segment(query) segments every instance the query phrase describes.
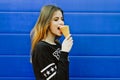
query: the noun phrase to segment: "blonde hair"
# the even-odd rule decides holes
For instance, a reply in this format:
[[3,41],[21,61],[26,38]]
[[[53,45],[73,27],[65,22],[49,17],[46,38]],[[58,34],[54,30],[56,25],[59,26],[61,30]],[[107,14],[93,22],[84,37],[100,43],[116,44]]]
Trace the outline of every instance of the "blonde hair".
[[43,7],[41,11],[40,15],[33,29],[32,30],[30,36],[31,34],[31,41],[32,39],[31,46],[31,52],[33,52],[36,44],[43,39],[45,39],[47,35],[48,29],[50,25],[51,20],[54,13],[56,11],[60,10],[62,13],[63,15],[63,11],[58,7],[53,5],[47,5]]

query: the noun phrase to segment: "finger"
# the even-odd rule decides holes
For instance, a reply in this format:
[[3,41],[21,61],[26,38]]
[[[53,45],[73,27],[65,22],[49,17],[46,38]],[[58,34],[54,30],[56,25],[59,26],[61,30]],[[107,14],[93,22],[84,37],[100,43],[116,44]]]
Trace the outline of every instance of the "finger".
[[72,43],[67,46],[70,48],[73,46],[73,43]]
[[68,41],[72,41],[73,40],[71,36],[68,40]]
[[71,34],[70,34],[65,38],[66,40],[70,38]]
[[67,45],[68,43],[68,45],[73,44],[73,40],[69,41],[68,41]]

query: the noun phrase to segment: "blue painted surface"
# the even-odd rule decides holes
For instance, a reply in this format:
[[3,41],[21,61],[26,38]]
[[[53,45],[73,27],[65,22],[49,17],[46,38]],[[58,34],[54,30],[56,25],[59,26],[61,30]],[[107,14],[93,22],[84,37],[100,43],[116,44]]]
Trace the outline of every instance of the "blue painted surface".
[[30,34],[29,36],[30,31],[33,27],[39,15],[40,10],[43,5],[49,4],[53,4],[57,5],[63,9],[65,13],[65,24],[67,24],[70,26],[70,30],[74,40],[74,44],[72,49],[69,55],[70,57],[70,80],[120,80],[120,26],[120,0],[74,0],[76,1],[70,0],[33,0],[35,1],[29,0],[1,0],[0,3],[0,80],[35,80],[33,71],[31,63],[29,62],[30,52]]
[[66,24],[69,24],[70,26],[71,32],[74,34],[120,34],[120,14],[118,13],[74,13],[76,14],[72,13],[65,13],[65,20]]
[[30,33],[30,31],[35,24],[35,22],[36,22],[39,15],[39,13],[34,13],[36,12],[31,13],[29,12],[25,13],[27,12],[21,12],[23,13],[20,12],[16,13],[18,12],[8,13],[10,12],[7,13],[3,12],[5,13],[0,13],[0,33]]
[[76,1],[70,0],[59,0],[61,1],[57,0],[33,0],[35,1],[29,0],[16,0],[18,1],[14,0],[1,0],[0,2],[1,8],[0,6],[0,11],[6,12],[10,11],[14,12],[19,11],[21,12],[22,10],[22,12],[27,11],[28,13],[28,11],[32,12],[30,11],[34,12],[39,11],[42,6],[48,4],[54,4],[59,6],[65,11],[76,12],[80,11],[81,12],[120,12],[120,7],[119,9],[120,5],[119,6],[120,2],[119,0],[113,0],[115,1],[111,0],[74,0]]
[[71,56],[120,56],[120,36],[118,35],[103,35],[105,34],[101,35],[96,35],[96,34],[94,35],[83,35],[73,36],[74,42],[73,48],[72,49],[70,53]]
[[120,75],[120,67],[119,69],[120,63],[120,57],[106,56],[82,56],[76,57],[76,56],[74,57],[70,57],[71,62],[70,65],[70,69],[71,67],[70,72],[70,76],[73,77],[88,78],[118,78],[120,77],[119,73]]
[[4,34],[0,35],[0,55],[12,55],[10,56],[15,55],[29,55],[30,53],[30,35],[28,34]]
[[[114,14],[114,13],[99,14],[95,13],[88,14],[90,13],[78,13],[74,14],[73,12],[73,14],[71,13],[65,12],[65,24],[66,24],[70,25],[70,29],[72,34],[119,34],[120,32],[120,14],[118,13]],[[29,33],[32,28],[35,24],[35,22],[36,22],[39,15],[39,12],[16,12],[18,13],[12,12],[14,13],[0,13],[0,23],[1,27],[0,29],[0,33]]]

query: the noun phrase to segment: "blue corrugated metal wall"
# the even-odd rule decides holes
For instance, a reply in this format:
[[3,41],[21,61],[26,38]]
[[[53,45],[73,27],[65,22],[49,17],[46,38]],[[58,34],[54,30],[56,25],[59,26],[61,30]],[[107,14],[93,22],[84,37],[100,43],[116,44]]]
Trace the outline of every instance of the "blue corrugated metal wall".
[[42,6],[47,4],[50,3],[57,5],[63,9],[65,13],[65,23],[70,25],[70,29],[73,36],[74,41],[74,45],[70,53],[70,80],[120,80],[120,0],[66,0],[0,0],[0,80],[34,80],[34,75],[33,73],[31,64],[29,62],[29,57],[30,43],[30,39],[29,35],[30,31],[34,25],[39,15],[39,12]]

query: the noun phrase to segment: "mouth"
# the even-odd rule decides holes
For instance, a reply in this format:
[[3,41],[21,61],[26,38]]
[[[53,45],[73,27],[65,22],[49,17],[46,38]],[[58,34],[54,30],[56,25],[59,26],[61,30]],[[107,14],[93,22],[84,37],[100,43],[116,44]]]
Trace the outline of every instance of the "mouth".
[[58,29],[59,30],[60,30],[59,26]]
[[61,35],[62,33],[60,29],[60,27],[57,28],[60,32]]

